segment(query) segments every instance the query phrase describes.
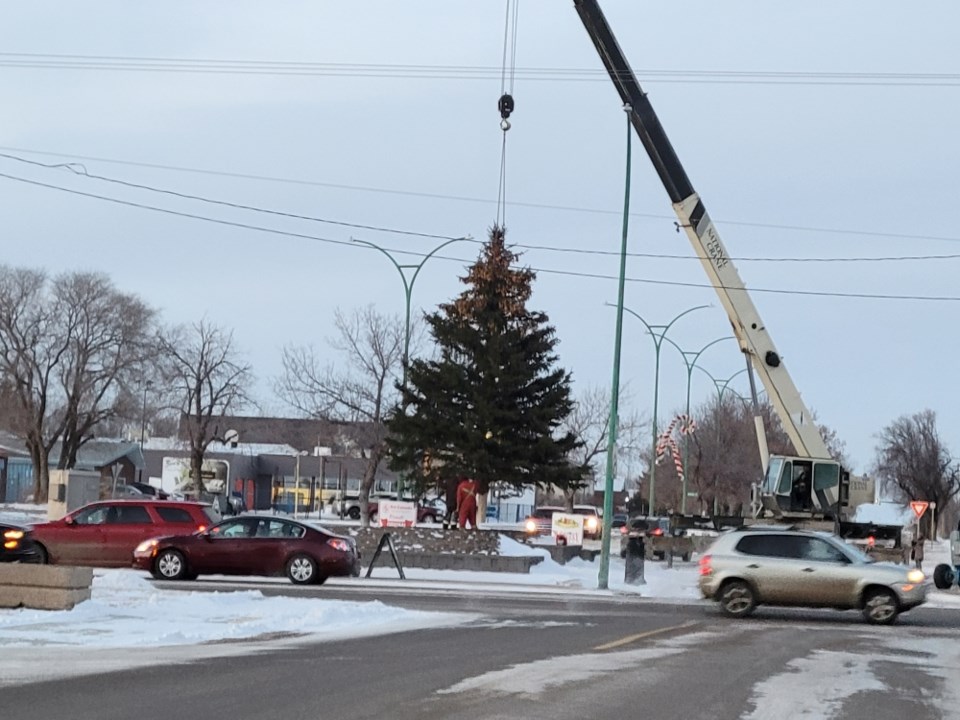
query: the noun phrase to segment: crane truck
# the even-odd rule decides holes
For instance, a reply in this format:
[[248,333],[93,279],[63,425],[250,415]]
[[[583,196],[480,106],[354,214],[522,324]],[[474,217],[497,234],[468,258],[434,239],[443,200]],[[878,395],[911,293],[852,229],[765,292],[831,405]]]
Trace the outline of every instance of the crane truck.
[[899,548],[899,526],[875,526],[852,522],[858,505],[875,502],[875,487],[873,479],[852,477],[831,454],[770,336],[699,195],[694,189],[649,100],[640,85],[596,0],[574,0],[574,5],[630,117],[630,121],[648,155],[668,195],[681,227],[688,237],[724,307],[742,352],[762,382],[770,401],[794,447],[795,456],[768,455],[762,421],[756,412],[757,433],[764,475],[758,491],[757,515],[787,520],[820,519],[831,521],[844,536],[867,538],[870,532],[895,540]]

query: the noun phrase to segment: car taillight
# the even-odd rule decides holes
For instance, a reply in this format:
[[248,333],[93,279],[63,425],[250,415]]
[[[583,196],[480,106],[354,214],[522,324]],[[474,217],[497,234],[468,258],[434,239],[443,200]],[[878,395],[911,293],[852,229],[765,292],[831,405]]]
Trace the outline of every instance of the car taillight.
[[701,557],[699,561],[699,575],[704,576],[712,574],[712,568],[711,563],[712,559],[710,555],[706,555]]
[[342,539],[338,538],[332,538],[327,540],[327,544],[336,550],[343,552],[350,552],[352,548],[348,542]]
[[204,532],[207,528],[208,527],[202,524],[197,526],[197,532]]
[[626,535],[629,531],[627,527],[625,526],[621,526],[620,531],[621,534]]
[[656,536],[660,536],[663,535],[663,530],[660,528],[656,528],[652,531],[652,535]]

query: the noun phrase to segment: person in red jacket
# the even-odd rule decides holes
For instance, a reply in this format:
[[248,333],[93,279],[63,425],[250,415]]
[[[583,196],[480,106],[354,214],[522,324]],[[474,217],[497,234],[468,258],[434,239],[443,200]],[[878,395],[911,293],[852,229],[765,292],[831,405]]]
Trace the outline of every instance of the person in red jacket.
[[464,477],[460,481],[457,487],[457,508],[459,523],[459,528],[464,529],[468,521],[471,529],[477,529],[477,484],[472,478]]

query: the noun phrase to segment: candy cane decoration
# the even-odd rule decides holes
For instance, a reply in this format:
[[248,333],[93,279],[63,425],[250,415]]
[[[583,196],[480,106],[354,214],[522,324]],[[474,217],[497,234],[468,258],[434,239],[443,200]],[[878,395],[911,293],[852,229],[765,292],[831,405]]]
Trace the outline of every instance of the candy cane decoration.
[[656,459],[654,463],[659,464],[665,455],[667,449],[670,449],[678,477],[682,483],[684,477],[684,469],[679,447],[673,436],[674,429],[678,426],[681,435],[692,434],[696,428],[696,424],[692,417],[685,414],[677,415],[664,432],[658,438],[656,449]]

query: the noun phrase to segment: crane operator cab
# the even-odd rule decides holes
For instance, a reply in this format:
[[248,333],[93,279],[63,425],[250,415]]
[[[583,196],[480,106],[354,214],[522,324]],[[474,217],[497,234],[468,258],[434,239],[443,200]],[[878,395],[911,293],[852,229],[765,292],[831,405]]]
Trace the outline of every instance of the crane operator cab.
[[782,456],[771,456],[767,472],[761,491],[761,501],[764,511],[778,518],[785,513],[796,513],[834,515],[838,510],[838,506],[843,507],[848,504],[847,491],[850,476],[836,461],[829,459],[817,459]]

